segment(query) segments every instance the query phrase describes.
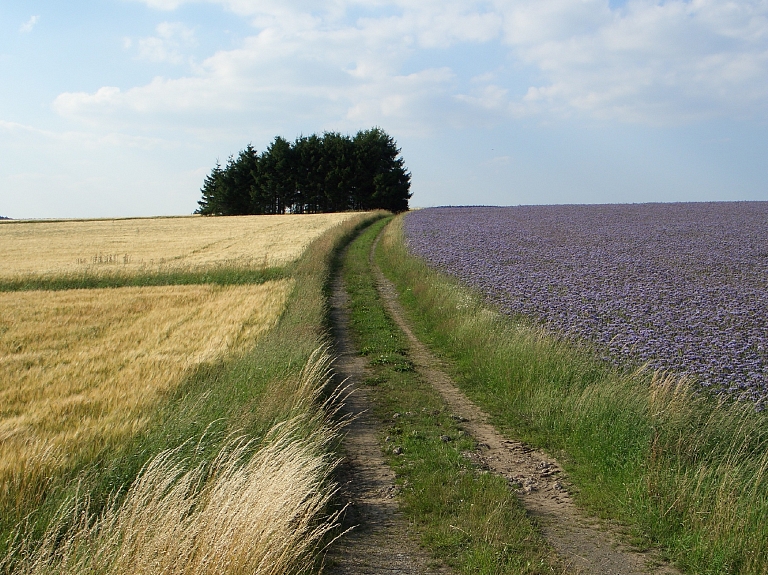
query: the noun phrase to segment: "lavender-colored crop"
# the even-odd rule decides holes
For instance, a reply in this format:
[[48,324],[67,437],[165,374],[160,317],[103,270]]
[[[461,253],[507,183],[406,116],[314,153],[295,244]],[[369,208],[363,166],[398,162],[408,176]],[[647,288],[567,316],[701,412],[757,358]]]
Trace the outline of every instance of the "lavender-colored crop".
[[703,203],[445,208],[422,209],[408,214],[404,222],[409,249],[436,267],[479,289],[506,313],[526,315],[571,338],[585,338],[607,352],[605,358],[620,364],[648,364],[653,368],[693,375],[704,388],[756,402],[760,408],[768,399],[768,202]]

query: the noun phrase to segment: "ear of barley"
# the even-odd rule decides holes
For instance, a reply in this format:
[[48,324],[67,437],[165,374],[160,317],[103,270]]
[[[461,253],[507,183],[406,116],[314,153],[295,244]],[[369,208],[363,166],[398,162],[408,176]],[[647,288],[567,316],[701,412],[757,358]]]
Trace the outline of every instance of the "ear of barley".
[[174,286],[50,292],[20,292],[0,293],[0,318],[6,329],[0,332],[0,479],[5,490],[0,492],[0,502],[13,492],[33,499],[52,468],[64,469],[81,455],[104,444],[117,444],[146,426],[148,408],[174,388],[194,366],[245,350],[277,322],[294,283],[293,279],[248,286]]
[[[3,247],[3,257],[0,261],[0,280],[73,274],[126,275],[156,271],[198,271],[218,266],[257,268],[281,266],[296,260],[313,240],[332,227],[358,215],[350,213],[326,214],[251,216],[220,218],[189,217],[45,222],[19,222],[0,226],[0,243]],[[124,254],[121,266],[115,265],[121,258],[118,254]]]

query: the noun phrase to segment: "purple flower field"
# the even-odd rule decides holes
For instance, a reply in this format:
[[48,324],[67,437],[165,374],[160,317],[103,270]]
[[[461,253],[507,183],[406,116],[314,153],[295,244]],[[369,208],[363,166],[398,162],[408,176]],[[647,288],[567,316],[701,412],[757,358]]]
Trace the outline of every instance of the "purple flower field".
[[691,374],[706,388],[756,402],[761,408],[768,397],[768,202],[442,208],[413,211],[404,220],[409,249],[436,267],[477,288],[508,313],[525,315],[570,338],[586,338],[606,351],[608,359],[623,365],[649,364],[653,368]]

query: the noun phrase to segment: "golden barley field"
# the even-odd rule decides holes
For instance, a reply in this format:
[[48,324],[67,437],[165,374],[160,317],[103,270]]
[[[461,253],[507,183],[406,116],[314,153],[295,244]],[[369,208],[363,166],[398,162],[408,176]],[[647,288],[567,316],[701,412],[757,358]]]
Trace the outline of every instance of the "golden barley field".
[[251,267],[280,266],[297,259],[310,242],[332,227],[359,214],[349,213],[328,214],[244,216],[220,218],[198,216],[104,220],[0,222],[0,278],[78,274],[126,274],[164,270],[192,270],[221,265]]
[[133,433],[145,425],[146,408],[182,379],[190,367],[245,349],[277,322],[295,280],[286,279],[257,285],[235,286],[198,285],[57,291],[27,291],[0,293],[0,480],[33,468],[60,466],[83,451]]

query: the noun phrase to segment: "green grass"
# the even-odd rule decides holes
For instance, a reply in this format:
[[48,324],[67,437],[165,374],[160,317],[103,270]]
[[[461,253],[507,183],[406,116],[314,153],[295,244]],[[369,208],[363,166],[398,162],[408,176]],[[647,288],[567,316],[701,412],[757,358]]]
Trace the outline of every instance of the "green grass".
[[207,284],[228,285],[260,284],[272,280],[280,279],[290,276],[293,266],[261,268],[256,269],[236,267],[217,266],[201,271],[165,271],[131,274],[96,275],[92,274],[73,274],[49,277],[31,277],[0,280],[0,292],[44,290],[94,289],[101,288],[136,287]]
[[419,379],[408,356],[408,347],[405,337],[386,314],[377,293],[368,260],[371,244],[385,222],[379,222],[366,230],[350,246],[343,263],[343,276],[351,301],[351,323],[357,346],[370,361],[373,375],[366,381],[374,399],[374,412],[381,421],[386,435],[381,438],[388,461],[396,473],[402,509],[421,537],[421,541],[434,557],[454,567],[461,574],[534,574],[558,572],[562,570],[503,479],[478,468],[463,454],[475,449],[475,441],[464,432],[433,388]]
[[693,393],[687,383],[648,374],[620,372],[601,363],[587,347],[579,348],[564,342],[524,322],[503,315],[486,306],[478,295],[408,254],[402,239],[401,220],[395,220],[384,235],[376,258],[387,276],[394,281],[418,335],[451,365],[453,375],[464,391],[493,417],[494,423],[506,434],[546,450],[561,461],[575,487],[575,501],[591,513],[624,524],[636,543],[657,547],[689,573],[768,573],[768,415],[755,412],[750,404],[719,404],[711,398]]
[[123,495],[147,461],[165,449],[181,446],[179,455],[191,468],[203,461],[213,459],[233,433],[259,438],[276,422],[283,421],[306,410],[306,405],[296,404],[296,391],[302,369],[315,350],[328,344],[326,296],[331,264],[337,251],[363,227],[382,216],[378,213],[361,220],[348,221],[315,240],[291,269],[296,285],[277,326],[260,338],[252,350],[235,358],[200,366],[178,387],[161,400],[150,415],[151,423],[127,443],[99,445],[69,468],[56,470],[53,476],[38,478],[31,482],[22,477],[17,485],[3,485],[0,494],[0,557],[4,554],[10,536],[20,524],[26,523],[25,538],[40,537],[64,501],[76,493],[87,494],[93,512],[98,513],[112,497]]

